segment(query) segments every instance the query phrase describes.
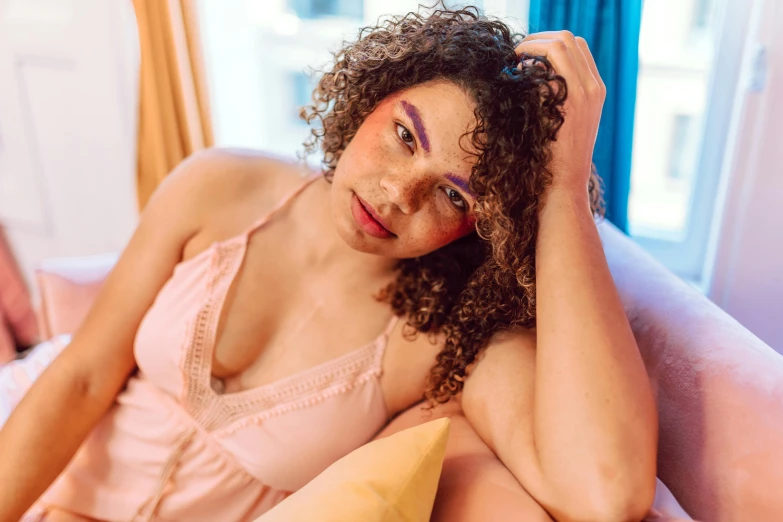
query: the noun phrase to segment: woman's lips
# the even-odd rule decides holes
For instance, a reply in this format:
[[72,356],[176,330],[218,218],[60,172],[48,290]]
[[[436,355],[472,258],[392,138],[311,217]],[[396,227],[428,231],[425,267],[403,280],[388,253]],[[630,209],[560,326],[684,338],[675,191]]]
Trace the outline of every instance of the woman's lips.
[[369,235],[378,238],[385,239],[395,236],[382,224],[372,208],[362,200],[354,193],[352,197],[351,207],[353,216],[358,225]]

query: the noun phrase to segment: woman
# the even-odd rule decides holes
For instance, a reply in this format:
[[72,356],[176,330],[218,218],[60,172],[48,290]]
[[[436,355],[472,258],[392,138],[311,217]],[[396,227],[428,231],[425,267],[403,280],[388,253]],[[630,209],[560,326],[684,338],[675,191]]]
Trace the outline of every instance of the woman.
[[505,24],[480,18],[470,9],[388,19],[339,51],[303,114],[314,127],[309,149],[324,149],[324,173],[302,173],[304,168],[252,153],[215,150],[196,155],[179,166],[158,189],[82,328],[22,401],[0,434],[0,520],[16,520],[48,489],[29,516],[31,520],[248,520],[261,514],[341,456],[368,441],[393,416],[426,396],[432,403],[459,400],[467,418],[534,499],[556,519],[639,520],[649,511],[655,491],[656,409],[644,367],[609,272],[594,221],[601,195],[590,162],[606,89],[584,40],[565,32],[514,36]]

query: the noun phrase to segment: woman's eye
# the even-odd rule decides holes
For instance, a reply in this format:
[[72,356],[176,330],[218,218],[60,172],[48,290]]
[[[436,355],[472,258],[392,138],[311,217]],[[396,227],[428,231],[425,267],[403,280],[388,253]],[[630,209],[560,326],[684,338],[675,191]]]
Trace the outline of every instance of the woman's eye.
[[414,144],[414,138],[411,132],[406,128],[400,124],[396,125],[398,135],[402,141],[406,144],[410,146]]
[[445,191],[447,196],[453,204],[457,207],[462,210],[466,210],[467,205],[464,199],[459,192],[451,188],[447,187],[446,186]]

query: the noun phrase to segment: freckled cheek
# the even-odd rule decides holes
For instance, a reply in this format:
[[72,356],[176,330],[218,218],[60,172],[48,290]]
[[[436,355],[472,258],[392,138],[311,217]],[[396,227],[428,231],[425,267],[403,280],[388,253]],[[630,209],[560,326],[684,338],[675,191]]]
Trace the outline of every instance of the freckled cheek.
[[475,219],[471,216],[465,215],[458,224],[435,229],[431,233],[430,237],[433,244],[441,245],[445,245],[463,237],[474,230],[475,226]]
[[366,133],[359,139],[355,138],[351,145],[354,147],[354,154],[353,163],[358,167],[362,168],[364,172],[368,172],[377,171],[379,166],[387,165],[389,163],[390,149],[386,140],[379,130],[378,133]]
[[386,136],[388,128],[388,123],[387,119],[379,117],[371,117],[363,122],[353,141],[357,141],[361,143],[363,151],[367,148],[376,149],[380,148]]
[[466,235],[475,230],[476,221],[474,216],[469,215],[465,215],[462,220],[459,226],[458,231],[455,238],[460,238]]
[[372,141],[357,141],[352,144],[353,148],[350,155],[341,158],[342,164],[342,172],[341,181],[346,184],[359,187],[358,183],[377,172],[379,164],[383,164],[384,158],[382,153]]

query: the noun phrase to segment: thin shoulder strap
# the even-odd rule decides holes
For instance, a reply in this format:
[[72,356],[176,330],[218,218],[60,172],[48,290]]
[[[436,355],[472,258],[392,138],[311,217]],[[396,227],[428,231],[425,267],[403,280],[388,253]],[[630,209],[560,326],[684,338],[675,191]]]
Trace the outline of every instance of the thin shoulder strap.
[[383,333],[377,338],[374,344],[375,348],[374,349],[373,366],[374,370],[382,373],[384,356],[389,342],[389,337],[400,320],[400,317],[394,314],[390,319]]
[[387,338],[389,337],[400,318],[400,317],[395,314],[394,314],[389,321],[384,331],[383,335],[386,339]]
[[304,182],[278,202],[273,208],[249,227],[245,233],[245,237],[249,237],[258,229],[264,225],[277,213],[284,208],[298,195],[313,182],[323,176],[321,173],[314,173],[306,178]]

